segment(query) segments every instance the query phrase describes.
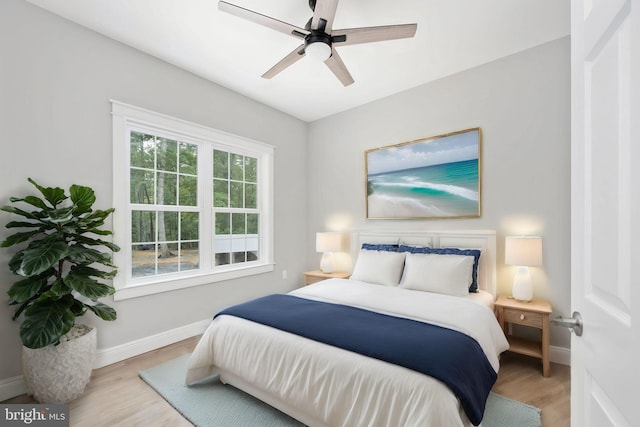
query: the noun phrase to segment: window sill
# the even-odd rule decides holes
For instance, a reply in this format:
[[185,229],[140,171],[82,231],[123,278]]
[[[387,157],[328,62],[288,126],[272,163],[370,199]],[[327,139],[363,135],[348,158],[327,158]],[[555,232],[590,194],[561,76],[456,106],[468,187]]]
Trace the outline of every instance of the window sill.
[[259,274],[267,273],[274,270],[274,264],[261,264],[263,265],[254,266],[238,269],[194,276],[186,278],[172,279],[168,279],[151,283],[139,284],[133,284],[117,289],[113,296],[115,301],[128,299],[165,292],[197,286]]

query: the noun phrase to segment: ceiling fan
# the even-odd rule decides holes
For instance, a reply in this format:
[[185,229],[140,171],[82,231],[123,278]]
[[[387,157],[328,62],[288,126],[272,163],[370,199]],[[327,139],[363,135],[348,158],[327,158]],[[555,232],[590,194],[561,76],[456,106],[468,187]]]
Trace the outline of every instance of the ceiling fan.
[[270,79],[305,56],[315,57],[326,64],[345,87],[355,82],[335,48],[337,46],[343,46],[414,37],[418,24],[408,24],[355,28],[349,29],[333,30],[332,26],[336,12],[338,0],[308,0],[313,15],[306,24],[304,29],[265,15],[222,1],[218,4],[220,10],[302,40],[302,44],[295,49],[262,75],[263,78]]

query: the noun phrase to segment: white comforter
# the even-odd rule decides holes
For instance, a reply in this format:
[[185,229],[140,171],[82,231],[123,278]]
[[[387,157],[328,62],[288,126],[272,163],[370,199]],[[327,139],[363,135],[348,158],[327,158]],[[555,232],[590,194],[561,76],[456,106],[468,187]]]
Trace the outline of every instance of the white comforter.
[[[264,395],[281,402],[305,415],[305,423],[335,426],[471,426],[453,393],[442,383],[428,376],[394,365],[320,343],[253,322],[231,316],[220,316],[213,321],[198,344],[189,362],[185,383],[190,384],[215,374],[228,372],[242,379]],[[351,305],[382,313],[428,322],[460,331],[476,339],[496,372],[499,366],[498,355],[509,347],[491,309],[469,299],[382,286],[344,279],[330,279],[293,291],[291,295],[310,299]]]

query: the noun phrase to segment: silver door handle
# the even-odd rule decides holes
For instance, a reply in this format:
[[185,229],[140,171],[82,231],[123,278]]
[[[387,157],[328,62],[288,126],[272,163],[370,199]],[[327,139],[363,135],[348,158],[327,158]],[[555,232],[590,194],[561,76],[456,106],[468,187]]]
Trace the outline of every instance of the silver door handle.
[[582,318],[579,312],[573,312],[572,317],[570,318],[564,318],[560,316],[556,318],[551,320],[551,323],[557,326],[565,327],[576,334],[576,336],[581,336],[583,332],[583,325]]

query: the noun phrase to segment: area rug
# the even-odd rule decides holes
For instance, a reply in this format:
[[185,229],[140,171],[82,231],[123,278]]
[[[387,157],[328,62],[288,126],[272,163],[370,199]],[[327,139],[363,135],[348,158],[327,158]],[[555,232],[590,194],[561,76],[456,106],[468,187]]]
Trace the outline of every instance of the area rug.
[[[267,427],[302,427],[301,423],[272,407],[231,386],[221,384],[216,377],[188,388],[184,384],[184,380],[189,354],[140,372],[140,377],[153,388],[180,413],[197,427],[232,427],[237,426],[248,427],[252,426]],[[482,427],[541,427],[540,409],[491,393],[488,400]]]

